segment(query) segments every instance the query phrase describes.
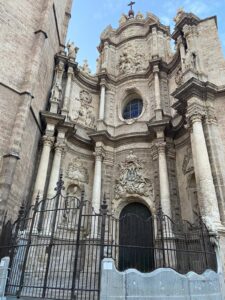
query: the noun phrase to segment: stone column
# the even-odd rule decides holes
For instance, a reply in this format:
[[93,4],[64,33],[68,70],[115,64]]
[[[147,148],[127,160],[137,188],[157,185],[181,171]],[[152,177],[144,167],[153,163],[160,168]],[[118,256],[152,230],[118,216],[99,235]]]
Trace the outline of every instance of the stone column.
[[57,192],[55,189],[58,181],[59,181],[61,162],[62,156],[64,149],[65,145],[61,143],[57,142],[55,145],[55,151],[52,166],[50,178],[47,195],[48,201],[47,199],[45,208],[46,212],[45,216],[46,220],[44,227],[44,230],[46,234],[50,234],[51,232],[51,227],[53,216],[52,218],[55,207],[55,200],[57,199],[53,198],[56,196]]
[[195,105],[195,99],[192,99],[188,105],[188,111],[187,116],[191,124],[192,128],[192,151],[195,156],[194,160],[194,167],[196,171],[198,178],[197,182],[198,188],[198,195],[201,213],[204,220],[209,227],[213,228],[213,224],[220,224],[220,218],[215,188],[213,181],[211,169],[209,159],[202,123],[202,118],[204,114],[203,109],[199,105]]
[[163,213],[167,215],[168,217],[172,218],[171,208],[170,195],[169,182],[167,165],[166,154],[166,144],[163,139],[159,139],[156,143],[156,146],[158,150],[159,173],[160,193],[160,197],[161,205]]
[[48,189],[47,196],[49,199],[55,196],[56,194],[56,190],[55,190],[57,183],[59,179],[61,163],[62,156],[64,149],[65,145],[61,143],[57,142],[54,147],[55,150],[54,155],[51,172]]
[[40,197],[40,200],[43,196],[47,174],[49,162],[50,152],[54,141],[54,137],[48,136],[43,136],[43,147],[39,165],[37,175],[35,184],[34,188],[33,199],[34,199],[34,201],[37,196],[38,193]]
[[225,158],[222,141],[219,130],[217,120],[215,116],[214,108],[212,103],[212,106],[208,106],[207,116],[206,117],[203,126],[204,131],[208,150],[209,158],[211,165],[212,174],[216,192],[218,205],[219,209],[221,222],[225,225],[225,171],[224,173],[225,167]]
[[63,106],[62,111],[62,115],[66,116],[66,118],[68,117],[70,101],[71,86],[73,73],[73,68],[71,67],[69,67],[67,73],[67,80],[65,93]]
[[105,82],[101,82],[101,93],[100,98],[99,113],[99,118],[100,120],[104,120],[105,114],[105,97],[106,89]]
[[[98,146],[95,150],[95,164],[94,177],[93,184],[92,203],[92,207],[94,211],[94,213],[99,213],[101,204],[101,196],[102,168],[102,162],[105,155],[104,154],[104,150],[102,146]],[[92,238],[97,238],[98,236],[98,222],[97,218],[92,218],[92,223],[91,234]]]

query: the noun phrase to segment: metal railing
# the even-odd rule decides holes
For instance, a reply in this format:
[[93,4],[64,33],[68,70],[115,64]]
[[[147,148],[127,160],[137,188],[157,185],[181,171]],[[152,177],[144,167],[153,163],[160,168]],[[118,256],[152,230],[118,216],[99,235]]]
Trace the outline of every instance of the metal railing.
[[10,255],[10,272],[7,287],[7,293],[11,295],[58,299],[98,299],[100,290],[101,262],[104,257],[114,258],[118,270],[123,271],[129,268],[135,268],[142,272],[148,272],[161,267],[170,267],[181,273],[186,273],[190,271],[201,273],[207,269],[217,270],[215,252],[210,242],[210,235],[205,225],[200,218],[198,223],[192,225],[186,221],[176,224],[161,212],[146,219],[135,213],[129,213],[120,218],[116,218],[107,211],[107,203],[104,199],[99,213],[93,212],[89,201],[85,200],[84,192],[78,197],[64,195],[62,178],[60,178],[55,197],[51,199],[36,199],[36,203],[32,205],[29,209],[21,208],[18,219],[13,225],[6,222],[0,237],[0,255]]

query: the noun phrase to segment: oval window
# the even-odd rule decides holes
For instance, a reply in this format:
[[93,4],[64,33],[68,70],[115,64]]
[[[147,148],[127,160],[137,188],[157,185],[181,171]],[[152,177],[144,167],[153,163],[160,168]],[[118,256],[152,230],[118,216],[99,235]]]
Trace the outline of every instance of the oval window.
[[143,105],[143,101],[140,99],[134,99],[129,102],[128,102],[124,108],[123,113],[122,115],[124,119],[130,119],[137,118],[142,113]]

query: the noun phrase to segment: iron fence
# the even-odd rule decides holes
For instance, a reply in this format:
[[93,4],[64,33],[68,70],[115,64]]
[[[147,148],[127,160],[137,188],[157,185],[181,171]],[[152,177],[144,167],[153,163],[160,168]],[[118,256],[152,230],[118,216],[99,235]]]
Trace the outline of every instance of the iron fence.
[[[105,256],[114,259],[117,269],[123,271],[129,268],[133,268],[143,272],[150,272],[158,268],[171,268],[182,274],[185,274],[191,271],[201,274],[207,269],[217,271],[217,261],[214,247],[210,241],[210,235],[204,223],[201,218],[195,224],[191,224],[187,221],[183,221],[178,224],[174,223],[171,219],[160,211],[157,215],[151,217],[145,220],[134,214],[129,214],[119,219],[115,218],[111,215],[106,215],[106,228],[108,228],[106,233],[104,246],[105,250]],[[125,222],[128,229],[126,232],[126,237],[121,240],[121,228]]]
[[27,209],[23,206],[20,211],[18,220],[13,224],[6,221],[0,238],[0,256],[10,255],[10,272],[7,287],[7,294],[13,295],[55,299],[99,299],[100,287],[101,261],[104,257],[110,257],[114,259],[118,270],[123,271],[129,268],[135,268],[142,272],[148,272],[161,267],[170,267],[181,273],[192,271],[200,273],[208,269],[216,270],[216,257],[214,249],[210,242],[210,236],[206,227],[200,218],[198,223],[193,225],[187,222],[176,224],[160,211],[157,215],[146,218],[134,213],[129,213],[117,219],[108,212],[106,200],[102,203],[100,212],[96,213],[92,210],[90,201],[85,200],[84,191],[79,197],[64,195],[62,178],[60,178],[55,197],[51,199],[41,199],[37,198],[35,203]]

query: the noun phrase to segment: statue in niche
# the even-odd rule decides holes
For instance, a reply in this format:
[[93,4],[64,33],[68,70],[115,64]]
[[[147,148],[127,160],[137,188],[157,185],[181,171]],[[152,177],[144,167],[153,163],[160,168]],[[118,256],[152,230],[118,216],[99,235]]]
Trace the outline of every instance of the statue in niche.
[[80,202],[79,202],[81,195],[81,189],[78,182],[76,180],[75,183],[69,185],[67,189],[67,195],[64,199],[64,203],[62,219],[61,224],[65,226],[69,229],[75,229],[78,222],[78,218],[77,214]]
[[133,151],[130,151],[129,155],[126,157],[125,162],[119,164],[119,178],[116,182],[115,191],[115,198],[118,199],[123,197],[127,195],[136,194],[148,197],[150,195],[152,199],[153,198],[153,194],[154,192],[152,183],[150,179],[145,177],[143,173],[143,163],[138,160],[137,156],[133,154]]
[[62,89],[60,84],[56,81],[53,86],[51,90],[51,96],[50,101],[57,102],[57,103],[60,102],[62,93]]
[[182,170],[184,175],[186,174],[194,171],[193,161],[192,156],[192,152],[190,147],[187,147],[185,156],[184,157],[182,166]]
[[183,73],[181,68],[179,68],[176,73],[175,77],[175,81],[178,86],[182,85],[183,83]]
[[79,49],[78,47],[75,47],[74,43],[69,41],[68,40],[67,47],[66,45],[68,52],[67,54],[69,58],[75,61],[76,59],[77,53]]

